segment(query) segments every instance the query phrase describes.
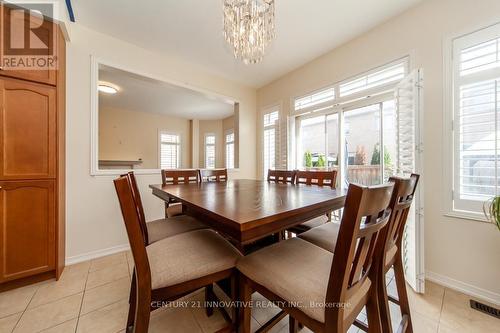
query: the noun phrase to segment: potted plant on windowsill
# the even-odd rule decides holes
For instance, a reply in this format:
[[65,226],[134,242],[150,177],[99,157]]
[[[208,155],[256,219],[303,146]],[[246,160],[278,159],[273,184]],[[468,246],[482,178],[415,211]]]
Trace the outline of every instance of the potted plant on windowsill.
[[487,219],[488,220],[496,225],[500,231],[500,196],[496,196],[484,202],[483,209],[484,213]]

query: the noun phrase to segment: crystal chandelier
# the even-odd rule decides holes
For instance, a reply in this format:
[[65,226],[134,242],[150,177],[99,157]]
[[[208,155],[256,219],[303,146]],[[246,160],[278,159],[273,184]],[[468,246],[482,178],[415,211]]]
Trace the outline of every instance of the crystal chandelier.
[[274,22],[275,16],[275,11],[274,0],[223,0],[224,12],[224,36],[226,40],[232,48],[235,58],[242,60],[246,64],[255,64],[262,60],[267,48],[275,36],[275,26]]

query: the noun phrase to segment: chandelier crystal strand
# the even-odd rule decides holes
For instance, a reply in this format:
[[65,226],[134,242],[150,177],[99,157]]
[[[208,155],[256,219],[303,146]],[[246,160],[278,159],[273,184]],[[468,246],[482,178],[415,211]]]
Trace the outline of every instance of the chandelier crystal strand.
[[227,42],[232,47],[235,58],[242,60],[246,64],[256,64],[262,60],[267,48],[275,37],[275,11],[274,0],[224,0],[224,37]]

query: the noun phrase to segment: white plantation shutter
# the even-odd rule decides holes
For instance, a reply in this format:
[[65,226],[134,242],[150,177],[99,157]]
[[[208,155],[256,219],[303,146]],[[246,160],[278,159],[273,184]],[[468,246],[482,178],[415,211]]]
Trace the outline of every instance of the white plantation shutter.
[[232,132],[227,133],[226,136],[226,168],[231,169],[235,168],[234,167],[234,132],[230,131]]
[[496,25],[456,39],[453,43],[453,87],[454,91],[453,124],[454,159],[453,164],[453,210],[471,213],[481,218],[483,203],[493,196],[500,194],[499,184],[500,170],[499,159],[500,133],[499,129],[500,113],[500,25]]
[[272,109],[265,111],[263,118],[263,174],[265,179],[267,176],[267,171],[270,169],[275,169],[279,167],[279,149],[280,145],[279,118],[279,109],[273,107]]
[[376,88],[395,83],[404,78],[407,70],[408,64],[407,65],[408,60],[406,58],[391,64],[374,70],[354,79],[341,82],[339,87],[340,97],[344,97],[353,95]]
[[[397,152],[396,171],[397,175],[408,176],[415,171],[422,176],[421,163],[421,154],[423,145],[420,140],[420,136],[417,130],[420,116],[422,116],[421,107],[423,78],[422,74],[422,70],[416,70],[411,73],[396,86],[395,91],[397,122]],[[420,198],[420,193],[422,192],[423,182],[421,177],[407,222],[404,234],[403,243],[403,260],[406,280],[413,289],[417,292],[424,292],[424,280],[423,225],[423,207]]]
[[175,169],[179,168],[180,162],[180,148],[181,150],[180,141],[180,136],[175,134],[169,134],[164,132],[160,132],[160,169]]
[[205,137],[205,168],[210,169],[211,169],[215,168],[216,164],[215,162],[216,158],[216,148],[215,143],[216,145],[216,139],[214,134],[207,134]]

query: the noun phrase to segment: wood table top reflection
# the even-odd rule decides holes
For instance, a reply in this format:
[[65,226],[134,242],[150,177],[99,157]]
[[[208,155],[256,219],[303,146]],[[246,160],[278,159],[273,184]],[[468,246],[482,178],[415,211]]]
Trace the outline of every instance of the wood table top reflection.
[[164,200],[174,198],[180,201],[185,205],[187,214],[192,215],[219,231],[226,234],[242,244],[250,242],[301,223],[313,218],[343,207],[345,200],[346,190],[337,190],[326,187],[269,183],[261,180],[230,180],[226,182],[210,182],[174,185],[150,185],[154,195]]

